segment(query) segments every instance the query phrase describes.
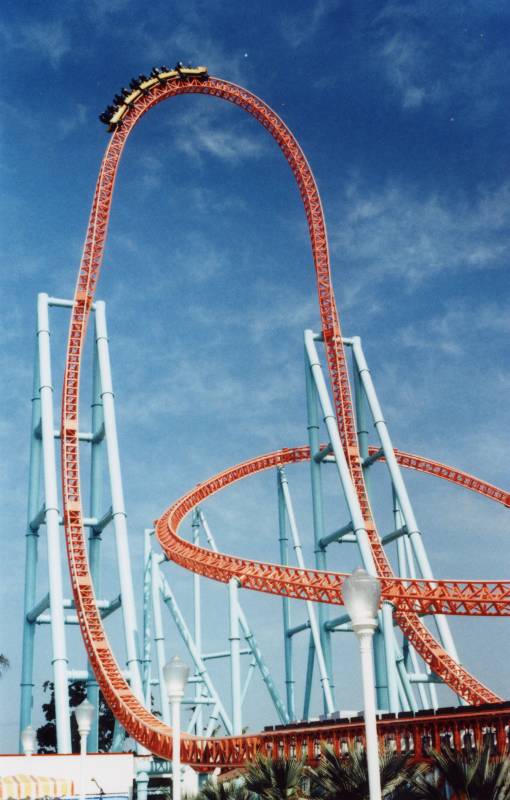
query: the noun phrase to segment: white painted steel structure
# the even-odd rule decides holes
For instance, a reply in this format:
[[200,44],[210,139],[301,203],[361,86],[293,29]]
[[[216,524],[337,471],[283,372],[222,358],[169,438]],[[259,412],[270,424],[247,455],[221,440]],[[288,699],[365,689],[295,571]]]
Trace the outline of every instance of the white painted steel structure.
[[[73,302],[40,293],[37,303],[37,342],[32,403],[31,441],[26,548],[20,722],[20,732],[32,722],[34,651],[35,630],[41,625],[50,624],[54,690],[55,694],[57,749],[59,753],[71,753],[70,716],[68,682],[86,679],[88,699],[95,708],[95,723],[88,738],[88,750],[97,751],[98,690],[90,671],[70,669],[66,639],[66,625],[77,625],[76,615],[64,613],[74,605],[64,594],[62,564],[62,522],[58,489],[59,475],[55,453],[55,441],[60,435],[54,426],[54,405],[60,401],[55,396],[51,365],[50,309],[70,309]],[[94,580],[97,602],[103,618],[121,608],[126,650],[127,677],[138,695],[142,696],[137,622],[127,532],[126,510],[124,504],[106,323],[105,304],[99,301],[93,305],[95,350],[93,364],[91,432],[80,432],[80,440],[91,447],[90,516],[84,520],[89,530],[89,559]],[[101,599],[100,548],[102,534],[112,521],[114,528],[121,594],[111,600]],[[44,526],[46,531],[48,554],[48,574],[45,578],[37,573],[38,540]],[[102,473],[105,465],[109,475],[112,503],[112,508],[102,508]],[[123,741],[122,732],[117,730],[115,746],[121,748]],[[37,586],[44,586],[43,593],[37,601]],[[106,443],[106,460],[102,443]]]

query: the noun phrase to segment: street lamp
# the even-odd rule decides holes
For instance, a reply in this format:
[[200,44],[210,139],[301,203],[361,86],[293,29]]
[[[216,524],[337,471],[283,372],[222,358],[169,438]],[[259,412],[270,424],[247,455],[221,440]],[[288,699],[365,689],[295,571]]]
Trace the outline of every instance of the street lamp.
[[172,729],[172,796],[173,800],[180,800],[181,794],[181,785],[180,740],[180,706],[188,680],[189,672],[189,668],[178,656],[174,656],[163,668],[164,679],[167,693],[171,707]]
[[85,800],[84,781],[87,737],[91,730],[95,710],[93,705],[86,699],[74,709],[75,718],[78,726],[78,730],[80,737],[80,800]]
[[361,660],[366,741],[367,763],[370,800],[381,800],[381,787],[379,765],[378,742],[376,722],[375,685],[372,648],[372,639],[377,626],[377,615],[381,593],[380,583],[377,578],[367,573],[364,569],[358,568],[349,576],[345,579],[342,589],[345,608],[351,619],[353,629],[359,640]]
[[24,755],[28,757],[32,755],[36,751],[37,745],[37,734],[34,728],[29,724],[21,733],[21,742],[23,750]]

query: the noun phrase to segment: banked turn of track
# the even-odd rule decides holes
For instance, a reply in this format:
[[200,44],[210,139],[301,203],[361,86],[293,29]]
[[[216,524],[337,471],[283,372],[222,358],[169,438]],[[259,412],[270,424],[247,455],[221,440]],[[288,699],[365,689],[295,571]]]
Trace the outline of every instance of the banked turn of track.
[[[83,640],[101,691],[117,719],[132,737],[160,757],[171,758],[171,729],[142,705],[123,677],[111,651],[97,608],[87,560],[81,503],[79,457],[79,395],[80,367],[87,325],[101,265],[116,174],[125,143],[133,127],[148,110],[165,99],[182,94],[204,94],[226,100],[246,110],[265,127],[279,145],[297,181],[307,217],[317,281],[320,314],[339,432],[362,513],[375,565],[383,586],[383,595],[395,604],[395,618],[402,631],[435,673],[470,704],[499,702],[500,698],[453,660],[421,622],[419,613],[510,614],[510,584],[506,582],[436,581],[406,581],[396,578],[382,546],[373,519],[361,469],[349,379],[337,310],[331,281],[328,246],[324,217],[316,183],[301,148],[285,124],[266,104],[250,92],[230,82],[211,77],[206,80],[181,80],[156,84],[131,105],[121,124],[110,138],[99,173],[76,286],[71,317],[63,389],[61,432],[62,475],[65,533],[72,588]],[[248,561],[196,548],[177,536],[177,529],[184,516],[204,497],[249,474],[281,464],[306,460],[310,455],[307,447],[282,450],[245,462],[199,486],[164,512],[157,525],[158,538],[168,557],[189,568],[223,581],[236,575],[245,587],[314,600],[341,603],[342,575]],[[229,763],[229,752],[247,752],[264,746],[265,733],[257,737],[228,737],[215,740],[185,736],[182,745],[182,761],[198,765]],[[458,481],[509,506],[508,493],[468,476]],[[399,461],[416,460],[415,468],[438,474],[442,469],[463,477],[464,473],[401,452]]]

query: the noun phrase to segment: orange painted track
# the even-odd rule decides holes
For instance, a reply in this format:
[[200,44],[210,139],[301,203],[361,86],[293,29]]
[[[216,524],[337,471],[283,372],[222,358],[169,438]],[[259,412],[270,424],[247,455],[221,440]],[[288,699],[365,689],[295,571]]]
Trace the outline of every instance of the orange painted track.
[[[470,582],[418,582],[412,586],[395,578],[374,524],[364,483],[359,454],[348,374],[339,321],[331,282],[327,236],[320,198],[312,173],[296,140],[280,118],[259,98],[234,84],[214,78],[204,81],[179,79],[155,85],[131,105],[120,127],[115,130],[106,149],[98,177],[72,308],[63,389],[61,435],[63,497],[66,540],[72,588],[82,635],[90,661],[103,694],[114,714],[131,736],[158,756],[171,757],[171,730],[145,709],[129,688],[113,656],[97,610],[88,566],[81,504],[78,431],[80,367],[88,320],[101,265],[117,169],[128,134],[144,114],[161,101],[180,94],[204,94],[217,97],[239,106],[260,122],[274,138],[289,163],[299,188],[307,217],[317,281],[320,316],[339,431],[362,512],[374,560],[385,591],[392,591],[396,605],[395,616],[401,629],[430,667],[456,692],[473,704],[498,702],[499,698],[451,658],[429,632],[417,615],[425,609],[455,607],[457,613],[500,613],[498,594],[508,592],[507,584],[475,582],[476,601],[471,595]],[[208,740],[186,737],[182,745],[182,760],[195,764],[232,763],[232,752],[242,753],[253,737]],[[288,594],[291,586],[299,584],[303,595],[318,600],[329,600],[329,583],[336,587],[336,602],[340,601],[341,575],[278,567],[280,583],[277,594]],[[228,484],[227,473],[232,475],[230,482],[267,467],[308,458],[307,448],[298,448],[251,460],[201,486],[204,490],[214,484],[210,494]],[[177,557],[177,549],[182,547],[183,559],[192,553],[175,532],[198,488],[170,508],[157,525],[163,544],[172,545],[171,557]],[[231,559],[244,568],[243,583],[261,589],[267,584],[267,576],[276,566]],[[188,567],[198,569],[197,561],[190,558]],[[437,594],[440,583],[444,585],[441,596]]]
[[[174,503],[156,523],[156,534],[167,557],[187,569],[218,581],[226,582],[236,577],[244,588],[299,599],[343,605],[342,585],[347,574],[285,566],[278,564],[248,560],[199,547],[181,538],[178,534],[180,524],[190,511],[210,496],[240,480],[268,469],[308,460],[310,456],[309,448],[305,446],[297,448],[287,448],[254,458],[221,472],[197,486]],[[382,597],[392,602],[399,613],[405,611],[421,614],[440,614],[482,616],[510,616],[510,581],[477,581],[405,579],[394,577],[381,578]],[[478,479],[477,485],[501,494],[501,504],[506,493]],[[452,473],[460,475],[459,471],[444,465],[438,465]],[[423,464],[438,464],[419,457]],[[401,451],[401,457],[417,458]]]

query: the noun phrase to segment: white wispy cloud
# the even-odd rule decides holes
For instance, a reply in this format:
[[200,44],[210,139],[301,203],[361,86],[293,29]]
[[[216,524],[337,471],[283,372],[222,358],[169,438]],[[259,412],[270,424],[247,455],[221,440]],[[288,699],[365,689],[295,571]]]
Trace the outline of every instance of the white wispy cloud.
[[82,103],[76,103],[74,106],[66,116],[56,121],[57,131],[59,138],[64,139],[68,137],[78,129],[88,123],[89,119],[88,107]]
[[5,51],[27,51],[37,55],[48,61],[56,69],[65,55],[70,52],[72,47],[70,31],[61,19],[46,22],[34,21],[21,24],[0,27],[0,35]]
[[503,183],[496,189],[480,188],[477,195],[469,199],[455,200],[437,195],[420,196],[408,187],[404,187],[394,182],[377,191],[363,189],[357,180],[352,180],[339,200],[337,209],[331,216],[333,223],[329,225],[333,253],[340,259],[356,268],[351,290],[354,302],[362,289],[393,276],[404,280],[408,291],[441,272],[450,271],[496,269],[507,265],[510,252],[510,236],[508,232],[510,183]]
[[[370,23],[371,30],[375,32],[376,42],[374,57],[386,75],[388,83],[400,99],[402,106],[407,109],[437,106],[453,123],[458,115],[471,124],[480,124],[495,110],[503,76],[508,72],[509,59],[507,49],[497,45],[484,34],[484,22],[490,22],[494,11],[488,4],[480,6],[475,17],[462,22],[463,4],[453,3],[440,10],[431,8],[430,3],[412,3],[388,2]],[[457,36],[457,48],[450,53],[448,31]]]
[[311,3],[304,12],[287,13],[282,16],[281,27],[282,34],[287,43],[294,47],[298,47],[308,40],[314,37],[321,29],[328,16],[338,8],[338,3],[333,0],[315,0],[315,2]]
[[417,330],[417,326],[407,326],[402,329],[400,335],[401,344],[405,347],[414,349],[425,350],[430,348],[431,344],[444,354],[459,355],[472,345],[472,337],[480,335],[488,339],[490,334],[500,336],[510,333],[510,308],[500,303],[496,302],[479,306],[468,306],[465,301],[459,301],[454,308],[448,307],[442,314],[430,316]]
[[182,152],[196,159],[212,155],[219,159],[234,162],[238,162],[244,159],[256,158],[266,151],[266,144],[262,137],[257,137],[255,131],[253,135],[240,130],[240,126],[230,119],[227,121],[214,107],[203,104],[199,107],[191,108],[170,119],[169,125],[172,131],[176,148]]
[[204,65],[208,67],[211,74],[219,75],[240,84],[246,83],[248,63],[245,57],[243,48],[226,47],[221,36],[212,36],[207,17],[198,3],[186,4],[186,22],[177,17],[170,28],[163,26],[159,30],[141,20],[137,30],[137,45],[149,63],[158,63],[164,62],[172,64],[179,60],[189,63]]
[[404,108],[416,108],[422,105],[426,100],[430,100],[434,94],[437,98],[438,86],[425,85],[424,76],[420,75],[422,62],[421,44],[417,39],[398,31],[381,48],[381,57],[385,64],[388,79],[400,93]]

